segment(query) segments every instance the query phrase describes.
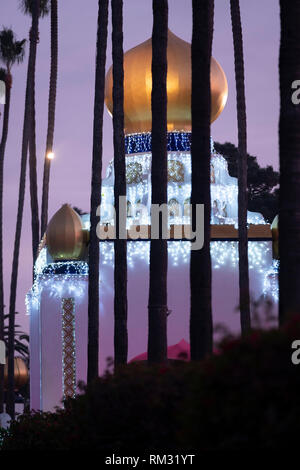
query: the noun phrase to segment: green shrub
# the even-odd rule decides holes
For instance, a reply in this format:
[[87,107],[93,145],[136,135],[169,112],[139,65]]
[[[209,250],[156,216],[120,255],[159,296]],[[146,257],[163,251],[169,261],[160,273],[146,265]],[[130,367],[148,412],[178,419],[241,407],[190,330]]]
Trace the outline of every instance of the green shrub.
[[129,455],[130,450],[137,452],[177,452],[181,450],[199,451],[203,450],[266,449],[290,448],[296,444],[300,431],[300,369],[291,362],[291,344],[294,339],[300,339],[300,320],[296,317],[286,328],[279,330],[253,331],[245,338],[226,338],[220,345],[217,354],[200,363],[181,363],[160,367],[148,367],[142,364],[133,364],[120,369],[115,375],[107,374],[97,380],[75,399],[67,401],[64,410],[59,410],[55,413],[34,413],[21,416],[11,426],[9,435],[4,436],[2,449],[9,450],[95,449],[106,455],[114,453]]

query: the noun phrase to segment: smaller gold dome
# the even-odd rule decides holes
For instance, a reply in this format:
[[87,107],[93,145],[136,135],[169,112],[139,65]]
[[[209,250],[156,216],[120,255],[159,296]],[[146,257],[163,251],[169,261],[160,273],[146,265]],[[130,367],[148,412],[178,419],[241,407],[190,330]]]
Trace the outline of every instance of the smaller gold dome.
[[46,233],[46,241],[49,252],[54,261],[65,260],[80,260],[85,247],[85,238],[83,231],[83,227],[81,219],[77,212],[72,209],[68,204],[64,204],[53,216],[48,225]]
[[[29,379],[29,373],[28,368],[24,360],[20,357],[15,357],[14,360],[14,379],[15,391],[19,390],[27,384]],[[8,358],[4,367],[4,389],[7,390],[8,384]]]
[[[126,134],[135,133],[150,132],[152,127],[151,101],[152,81],[151,65],[152,61],[152,38],[131,49],[124,54],[124,125]],[[178,37],[169,30],[168,35],[167,60],[168,60],[167,89],[168,104],[167,109],[167,121],[168,131],[191,131],[191,44]],[[223,110],[227,100],[228,92],[228,86],[225,74],[220,64],[212,56],[211,61],[211,122],[215,121]],[[111,115],[113,112],[112,88],[113,82],[111,66],[106,75],[105,103]]]

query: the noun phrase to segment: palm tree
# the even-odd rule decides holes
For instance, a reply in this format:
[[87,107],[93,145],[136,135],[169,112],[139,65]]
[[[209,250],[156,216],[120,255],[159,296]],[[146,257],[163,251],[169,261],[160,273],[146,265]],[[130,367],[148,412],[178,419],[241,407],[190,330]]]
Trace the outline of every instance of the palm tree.
[[41,238],[42,238],[46,230],[48,218],[48,209],[49,189],[50,171],[51,159],[47,157],[51,151],[52,153],[54,135],[55,113],[56,98],[57,76],[58,48],[58,25],[57,0],[51,0],[51,55],[50,78],[48,109],[48,123],[47,134],[46,149],[44,163],[44,173],[43,180],[42,201],[41,226]]
[[[0,79],[4,81],[6,85],[5,92],[5,103],[3,120],[2,135],[0,145],[0,340],[3,340],[4,330],[4,300],[3,277],[3,176],[5,151],[8,133],[9,122],[10,104],[12,81],[11,69],[14,64],[22,62],[24,57],[26,40],[17,41],[13,32],[11,29],[4,28],[0,33],[0,59],[6,67],[6,69],[1,69]],[[4,378],[4,366],[0,365],[0,413],[3,413],[3,408],[4,386],[3,382]]]
[[300,77],[300,60],[299,55],[300,31],[298,18],[300,14],[300,0],[289,2],[281,0],[280,5],[281,35],[279,64],[280,84],[280,110],[279,133],[280,159],[280,183],[279,206],[279,252],[280,256],[279,289],[280,294],[279,303],[279,318],[280,324],[285,323],[292,315],[300,313],[300,254],[299,250],[300,242],[300,163],[299,159],[300,143],[300,107],[292,101],[292,85],[295,80]]
[[[116,217],[116,236],[114,244],[114,316],[115,320],[114,329],[114,361],[116,366],[127,362],[128,344],[127,319],[127,239],[119,239],[119,196],[126,197],[126,174],[125,151],[124,126],[124,81],[123,58],[123,0],[112,0],[112,46],[113,68],[113,125],[114,147],[114,194]],[[126,226],[126,219],[120,222]]]
[[[16,324],[15,327],[15,342],[14,347],[17,354],[22,356],[28,365],[29,363],[29,335],[21,330],[19,330],[20,326]],[[8,325],[4,325],[4,337],[3,339],[6,346],[6,349],[8,349]],[[4,321],[8,320],[9,315],[4,315]],[[17,316],[18,312],[16,312]]]
[[18,204],[14,247],[12,268],[10,290],[9,315],[8,361],[8,382],[7,405],[7,411],[13,419],[15,414],[14,391],[14,346],[15,324],[15,310],[19,260],[20,242],[22,227],[23,214],[25,190],[28,147],[31,129],[33,110],[34,77],[35,73],[36,49],[38,37],[39,0],[32,0],[32,24],[30,38],[30,43],[26,86],[25,105],[23,127],[20,174],[19,185]]
[[[33,265],[35,261],[37,254],[40,237],[39,230],[39,216],[38,199],[37,176],[36,147],[36,138],[35,131],[36,127],[35,116],[35,72],[34,70],[32,86],[33,88],[31,109],[32,107],[31,124],[29,142],[29,163],[30,185],[31,214],[32,236]],[[36,1],[34,0],[21,0],[20,5],[24,13],[29,15],[32,17]],[[49,0],[38,0],[36,8],[38,9],[38,17],[45,17],[49,12]],[[31,27],[30,34],[30,41],[39,41],[39,35],[38,28],[36,36]]]
[[[168,29],[168,0],[153,0],[152,64],[152,94],[151,98],[152,114],[152,166],[151,170],[152,204],[167,204],[167,185],[168,179],[167,156],[167,51]],[[151,239],[150,246],[150,269],[148,315],[148,363],[161,363],[167,361],[167,279],[168,259],[167,240],[161,239]]]
[[246,113],[245,90],[244,68],[243,45],[243,41],[241,20],[239,0],[230,0],[232,29],[233,36],[235,68],[236,90],[237,112],[238,134],[238,149],[239,153],[238,166],[238,214],[239,254],[239,287],[241,334],[245,334],[251,327],[249,284],[248,253],[247,212],[247,204],[248,200],[247,187],[247,136]]
[[192,215],[192,225],[195,225],[196,204],[204,204],[204,244],[202,250],[192,250],[190,262],[190,281],[191,295],[190,328],[191,360],[201,360],[208,354],[212,352],[213,338],[211,295],[211,271],[210,238],[211,200],[210,191],[210,161],[211,155],[210,132],[211,94],[210,85],[210,70],[213,30],[214,0],[193,0],[192,4],[193,12],[193,25],[191,55],[192,65],[192,99],[191,103],[192,119],[192,149],[191,153],[192,171],[192,186],[191,193]]
[[[4,341],[4,300],[3,277],[3,237],[2,232],[3,230],[2,223],[0,227],[1,235],[1,272],[0,270],[1,279],[0,304],[1,302],[0,319],[0,341]],[[4,365],[0,363],[0,415],[4,410]],[[6,84],[6,71],[4,68],[0,67],[0,81]],[[1,215],[3,220],[3,202],[1,205]],[[2,190],[1,194],[3,194],[3,181],[2,184]],[[5,96],[6,94],[6,85],[5,86]],[[3,175],[3,168],[2,173]]]
[[94,103],[93,144],[92,170],[91,193],[90,222],[91,220],[90,233],[89,256],[89,274],[88,327],[88,366],[87,379],[88,383],[94,380],[98,375],[99,335],[99,240],[97,236],[96,229],[99,219],[97,213],[97,209],[101,202],[101,183],[102,159],[103,119],[105,84],[105,72],[107,37],[108,11],[108,0],[98,0],[98,24],[97,35],[96,58],[95,92]]

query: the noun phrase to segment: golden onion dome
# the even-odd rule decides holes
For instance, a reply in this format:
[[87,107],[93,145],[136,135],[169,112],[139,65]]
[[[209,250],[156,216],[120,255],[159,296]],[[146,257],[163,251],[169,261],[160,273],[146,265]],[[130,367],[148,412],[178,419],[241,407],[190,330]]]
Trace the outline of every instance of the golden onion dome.
[[[24,360],[20,357],[15,357],[14,360],[14,380],[15,390],[19,390],[27,384],[29,379],[29,373],[28,368]],[[7,390],[8,384],[8,358],[4,367],[4,386],[5,390]]]
[[83,231],[83,227],[81,219],[77,212],[71,208],[68,204],[64,204],[53,216],[48,225],[46,233],[46,242],[50,254],[55,261],[64,260],[77,260],[81,259],[85,246],[85,236]]
[[[151,131],[151,101],[152,79],[151,69],[152,55],[152,38],[124,53],[124,125],[126,134]],[[168,66],[167,83],[168,105],[167,111],[168,131],[191,131],[191,44],[178,37],[169,30],[168,35],[168,46],[167,50]],[[211,122],[215,121],[222,111],[226,103],[228,94],[228,85],[224,71],[218,62],[212,57],[211,62]],[[111,115],[113,111],[112,90],[113,79],[111,66],[106,76],[105,103]]]

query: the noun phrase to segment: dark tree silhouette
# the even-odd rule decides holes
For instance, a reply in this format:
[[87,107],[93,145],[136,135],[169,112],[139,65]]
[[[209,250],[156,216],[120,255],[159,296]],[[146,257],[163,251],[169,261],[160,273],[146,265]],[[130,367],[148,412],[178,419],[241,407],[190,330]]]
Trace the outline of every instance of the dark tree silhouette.
[[[124,80],[123,57],[123,0],[112,0],[112,46],[113,68],[113,127],[114,149],[114,194],[116,217],[116,238],[114,242],[114,317],[115,321],[114,326],[114,361],[116,366],[127,362],[128,344],[127,319],[127,239],[119,239],[119,197],[122,196],[126,197],[126,173],[125,150],[124,127]],[[126,227],[126,210],[125,213],[125,219],[120,222]]]
[[[247,154],[247,175],[248,197],[248,210],[255,212],[260,212],[264,217],[267,222],[272,223],[274,217],[278,214],[279,206],[279,191],[278,187],[279,181],[279,173],[274,170],[272,166],[261,167],[257,161],[257,157]],[[237,177],[238,173],[238,167],[239,153],[238,149],[234,144],[227,142],[223,144],[214,141],[214,146],[215,150],[224,156],[227,161],[229,174],[233,177]]]
[[279,207],[279,247],[280,261],[279,284],[279,319],[281,324],[285,323],[291,315],[300,314],[300,181],[300,105],[294,104],[292,100],[292,83],[300,77],[300,30],[299,26],[300,10],[300,0],[289,2],[281,0],[280,6],[281,35],[279,64],[280,84],[280,110],[279,133],[280,159],[280,184]]
[[11,278],[10,291],[9,314],[8,360],[8,382],[7,405],[7,411],[13,419],[15,415],[14,390],[14,346],[15,324],[15,310],[19,259],[20,243],[22,228],[26,175],[26,171],[28,148],[30,133],[30,128],[32,121],[33,91],[36,55],[36,48],[38,36],[38,23],[39,17],[38,0],[32,0],[32,20],[27,76],[23,129],[20,173],[17,216],[16,225]]
[[101,184],[102,162],[103,119],[105,84],[105,72],[107,37],[108,11],[108,0],[99,0],[98,7],[98,24],[97,35],[96,58],[95,92],[94,103],[93,144],[92,170],[91,193],[90,219],[91,223],[90,230],[89,257],[88,325],[88,362],[87,381],[91,382],[98,376],[99,334],[99,240],[97,236],[96,229],[99,219],[97,213],[97,209],[101,202]]
[[191,151],[192,173],[192,188],[191,193],[192,215],[192,225],[195,226],[195,212],[197,204],[204,204],[204,244],[202,250],[191,250],[190,269],[191,303],[190,318],[190,332],[191,360],[201,360],[208,354],[212,352],[213,338],[211,297],[211,267],[210,244],[210,225],[211,207],[210,184],[210,161],[211,155],[210,132],[211,99],[210,76],[211,52],[212,48],[214,4],[213,0],[193,0],[192,4],[193,12],[193,27],[191,52],[192,56],[192,147]]
[[[152,204],[167,204],[167,85],[167,51],[168,29],[168,0],[153,0],[153,21],[152,44],[152,94],[151,98],[152,114],[152,166],[151,170]],[[151,239],[150,246],[150,269],[148,315],[148,363],[162,363],[166,361],[167,357],[167,277],[168,261],[167,240],[163,239],[160,232],[160,239]],[[160,227],[162,231],[163,219]]]
[[46,149],[44,163],[43,185],[42,194],[41,232],[41,238],[42,238],[46,230],[48,219],[48,209],[49,191],[50,173],[51,159],[47,157],[51,151],[52,153],[54,135],[55,113],[56,99],[57,77],[58,47],[58,23],[57,0],[51,0],[51,54],[50,77],[49,91],[48,108],[48,123],[47,132]]
[[[40,237],[39,228],[39,216],[38,195],[37,172],[36,141],[36,128],[35,105],[35,72],[34,70],[32,88],[33,88],[31,110],[32,108],[31,118],[31,122],[29,140],[29,167],[30,189],[31,213],[32,239],[33,265],[36,259]],[[21,0],[20,4],[24,13],[32,17],[35,6],[35,2],[32,0]],[[48,15],[49,11],[49,0],[38,0],[37,6],[38,10],[38,16],[41,17]],[[34,41],[39,42],[39,32],[35,35],[31,27],[29,34],[30,42]],[[35,47],[35,55],[36,51],[37,47]]]
[[[0,60],[5,65],[6,69],[1,69],[0,79],[5,82],[5,101],[1,140],[0,145],[0,340],[4,340],[4,298],[3,275],[3,187],[4,165],[4,161],[6,145],[8,135],[12,79],[11,69],[14,64],[22,62],[24,57],[25,47],[26,40],[17,41],[12,30],[5,28],[0,32]],[[0,413],[3,412],[4,390],[4,366],[0,364]]]
[[239,249],[239,297],[240,317],[241,329],[243,335],[251,328],[250,305],[249,282],[248,253],[247,205],[247,134],[246,111],[244,68],[243,41],[241,20],[239,0],[230,0],[232,28],[234,51],[236,91],[238,134],[238,146],[240,158],[238,160],[238,219]]

